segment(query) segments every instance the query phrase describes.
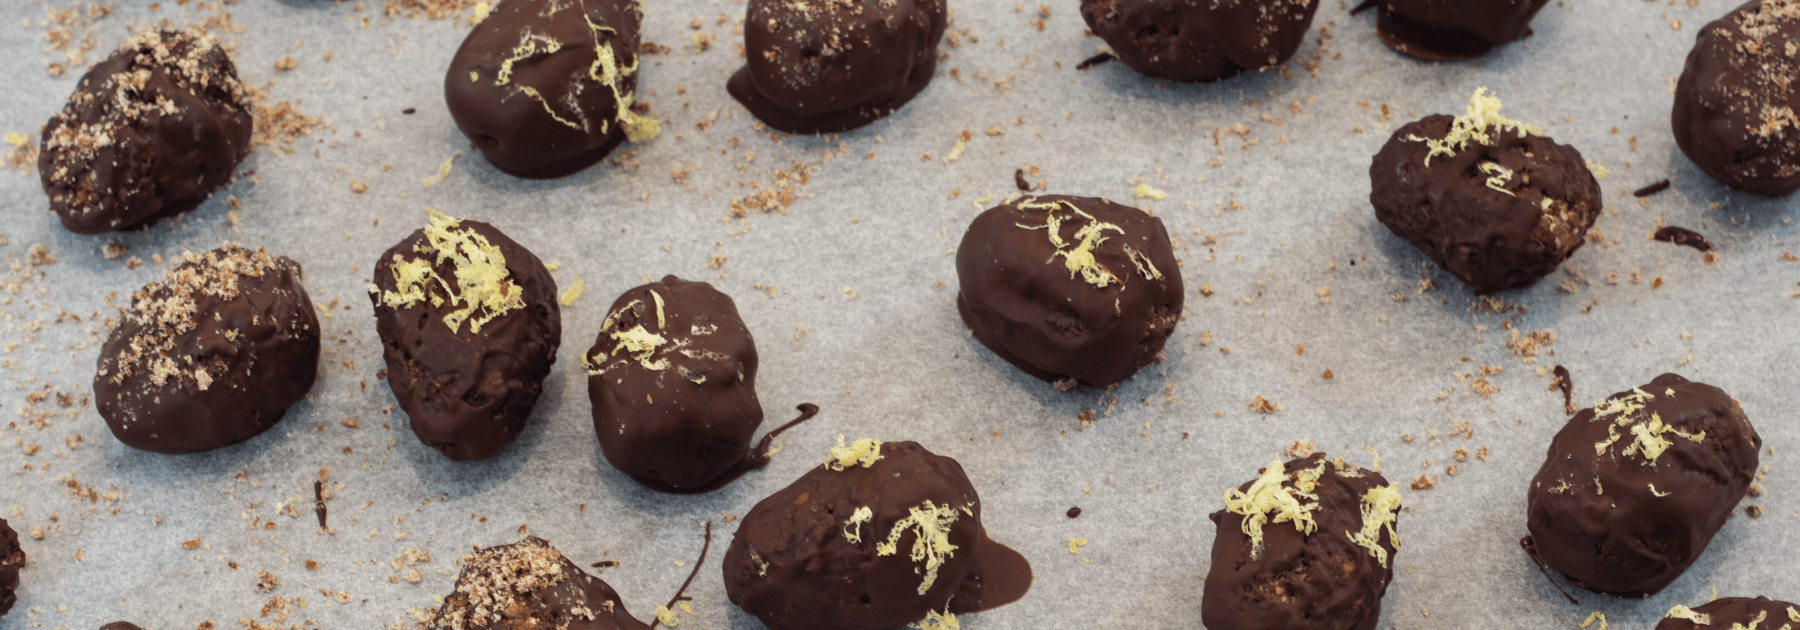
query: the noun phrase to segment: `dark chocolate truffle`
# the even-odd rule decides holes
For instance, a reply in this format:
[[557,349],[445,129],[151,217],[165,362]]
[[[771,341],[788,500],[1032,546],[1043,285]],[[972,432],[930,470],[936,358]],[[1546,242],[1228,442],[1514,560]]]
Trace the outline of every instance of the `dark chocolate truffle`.
[[828,134],[856,129],[895,112],[926,88],[935,73],[938,45],[946,27],[946,0],[750,0],[744,25],[746,66],[735,73],[727,83],[728,92],[760,120],[776,130],[804,134]]
[[1235,76],[1248,69],[1266,70],[1291,59],[1304,40],[1319,4],[1316,0],[1081,0],[1080,11],[1093,33],[1103,38],[1114,54],[1137,72],[1153,78],[1187,82],[1211,82]]
[[1142,211],[1096,198],[1053,195],[1022,198],[985,211],[973,220],[955,255],[960,287],[957,304],[962,319],[982,345],[1022,370],[1065,390],[1077,384],[1105,387],[1128,378],[1142,367],[1156,361],[1180,317],[1184,301],[1181,273],[1162,221]]
[[16,591],[20,582],[20,570],[28,561],[21,547],[18,534],[4,519],[0,519],[0,615],[5,615],[13,608],[17,600]]
[[841,437],[824,466],[811,470],[793,484],[758,503],[742,520],[724,559],[723,571],[729,600],[773,630],[874,630],[990,609],[1018,600],[1028,590],[1032,577],[1029,563],[1018,553],[989,539],[981,523],[982,510],[979,497],[957,461],[933,454],[914,442],[886,443],[864,438],[845,448]]
[[529,536],[519,542],[480,550],[462,558],[463,566],[453,593],[445,597],[435,617],[423,627],[429,630],[648,630],[649,626],[632,617],[615,590],[602,580],[586,573],[545,540]]
[[1599,593],[1643,598],[1663,590],[1700,556],[1747,490],[1757,470],[1761,440],[1738,404],[1720,389],[1665,373],[1642,387],[1619,393],[1574,415],[1553,439],[1545,462],[1528,487],[1528,537],[1522,542],[1536,560],[1568,577],[1571,583]]
[[1732,189],[1773,197],[1784,197],[1800,188],[1800,120],[1795,113],[1800,107],[1800,86],[1792,78],[1800,74],[1800,64],[1789,51],[1800,44],[1800,0],[1754,0],[1700,29],[1676,87],[1671,122],[1675,139],[1682,152],[1704,172]]
[[1402,496],[1382,475],[1318,453],[1283,464],[1275,460],[1260,472],[1261,477],[1225,494],[1226,509],[1210,514],[1217,530],[1202,598],[1202,622],[1209,630],[1307,630],[1316,629],[1371,630],[1378,625],[1382,599],[1393,574],[1393,558],[1400,546],[1396,527]]
[[1376,33],[1382,41],[1397,51],[1421,58],[1435,60],[1464,60],[1483,56],[1495,47],[1533,35],[1529,22],[1549,0],[1372,0],[1377,12]]
[[507,0],[473,28],[451,61],[445,83],[446,104],[458,127],[496,168],[515,176],[540,179],[562,177],[582,170],[605,158],[626,139],[639,143],[658,134],[659,122],[632,111],[640,62],[639,35],[642,7],[637,0]]
[[1762,628],[1768,630],[1785,630],[1800,626],[1800,606],[1789,602],[1772,600],[1760,596],[1755,598],[1736,597],[1716,599],[1703,605],[1692,608],[1676,604],[1653,630],[1722,630],[1734,628]]
[[316,379],[321,336],[314,305],[301,285],[302,267],[285,257],[275,257],[260,248],[254,251],[230,244],[202,255],[186,254],[180,264],[166,271],[162,280],[133,294],[133,307],[101,349],[93,387],[98,410],[120,442],[139,449],[167,453],[202,451],[234,444],[256,436],[278,422],[289,407],[306,396]]
[[419,441],[455,461],[482,460],[495,455],[522,432],[554,362],[560,342],[561,322],[555,281],[538,257],[488,224],[457,219],[433,211],[430,223],[384,253],[375,265],[374,284],[368,286],[387,367],[388,383]]
[[1370,200],[1379,221],[1481,295],[1531,286],[1552,272],[1581,246],[1602,208],[1597,179],[1577,149],[1554,142],[1534,126],[1507,119],[1499,113],[1500,101],[1478,88],[1463,116],[1435,115],[1407,124],[1395,132],[1375,157],[1369,171],[1373,185]]
[[68,230],[85,234],[131,230],[191,210],[228,182],[236,165],[250,152],[253,124],[250,98],[224,48],[204,29],[196,27],[186,31],[147,31],[124,41],[116,52],[89,70],[61,112],[53,116],[44,128],[38,168],[52,210]]
[[753,450],[751,441],[764,416],[755,391],[758,357],[753,339],[730,297],[706,283],[685,281],[671,275],[658,282],[630,289],[614,302],[593,346],[585,356],[595,432],[609,464],[646,486],[662,492],[693,493],[712,491],[769,462],[766,452],[767,441]]

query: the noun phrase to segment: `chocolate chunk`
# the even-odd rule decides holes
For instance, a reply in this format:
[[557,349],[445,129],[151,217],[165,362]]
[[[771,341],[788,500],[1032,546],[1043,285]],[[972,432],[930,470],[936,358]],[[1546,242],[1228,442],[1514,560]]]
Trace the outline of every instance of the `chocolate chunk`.
[[146,31],[124,41],[116,52],[89,70],[61,112],[53,116],[44,128],[38,168],[51,208],[68,230],[82,234],[131,230],[190,211],[230,180],[233,170],[250,151],[253,125],[250,97],[224,47],[206,30],[196,27],[185,31]]
[[1032,188],[1031,184],[1025,179],[1024,170],[1022,169],[1015,169],[1015,184],[1018,189],[1023,192],[1029,192]]
[[1794,112],[1800,108],[1800,86],[1791,78],[1800,73],[1800,63],[1789,50],[1800,43],[1800,3],[1793,0],[1753,0],[1701,28],[1676,86],[1671,122],[1676,144],[1698,168],[1731,189],[1772,197],[1785,197],[1800,188],[1800,120]]
[[1082,513],[1082,509],[1079,507],[1071,507],[1066,513],[1066,517],[1072,519],[1079,517]]
[[1153,78],[1187,82],[1210,82],[1232,77],[1248,69],[1265,70],[1290,60],[1304,40],[1319,4],[1317,0],[1294,2],[1193,2],[1189,0],[1081,0],[1080,11],[1088,26],[1107,43],[1113,54],[1139,73]]
[[16,591],[20,583],[20,569],[27,563],[27,558],[21,547],[18,534],[4,519],[0,519],[0,615],[5,615],[13,608],[17,600]]
[[166,453],[183,453],[223,447],[252,438],[276,424],[289,407],[306,396],[316,379],[321,335],[313,304],[301,285],[302,267],[288,258],[228,245],[204,254],[185,254],[180,264],[166,271],[162,280],[133,294],[133,307],[101,348],[93,386],[98,410],[117,439],[133,448]]
[[1671,180],[1665,178],[1637,190],[1632,193],[1634,197],[1641,198],[1650,196],[1665,191],[1671,187]]
[[1597,180],[1576,149],[1554,142],[1535,127],[1499,115],[1500,101],[1477,88],[1464,116],[1435,115],[1407,124],[1394,133],[1371,163],[1371,203],[1380,222],[1424,252],[1432,261],[1482,295],[1531,286],[1549,274],[1580,247],[1602,208]]
[[1674,226],[1664,226],[1652,234],[1654,240],[1690,247],[1703,252],[1710,251],[1713,246],[1703,235],[1688,229]]
[[957,304],[961,318],[982,345],[1027,373],[1066,389],[1077,383],[1106,388],[1133,375],[1138,369],[1157,360],[1181,315],[1184,297],[1181,273],[1162,221],[1139,210],[1096,198],[1051,195],[1024,198],[987,210],[973,220],[955,255],[960,287]]
[[446,104],[458,127],[496,168],[515,176],[538,179],[556,178],[576,173],[602,160],[625,140],[646,141],[659,133],[659,122],[632,112],[640,60],[638,49],[642,6],[633,0],[507,0],[473,28],[451,61],[445,81]]
[[686,281],[670,275],[657,282],[630,289],[614,302],[592,348],[584,356],[596,435],[608,462],[643,485],[666,493],[699,493],[718,489],[747,472],[768,465],[767,444],[786,426],[772,432],[753,450],[751,441],[764,416],[755,391],[758,357],[752,335],[739,315],[733,300],[706,283]]
[[1747,490],[1756,471],[1761,440],[1738,404],[1718,388],[1666,373],[1641,387],[1615,394],[1595,407],[1579,411],[1553,439],[1545,462],[1528,487],[1528,549],[1547,566],[1564,574],[1571,583],[1598,593],[1644,598],[1665,588],[1698,558]]
[[1572,377],[1570,373],[1564,366],[1557,365],[1553,367],[1553,373],[1556,380],[1555,385],[1563,394],[1565,401],[1565,408],[1572,412],[1574,408],[1572,401]]
[[1490,0],[1479,2],[1445,2],[1441,0],[1380,0],[1375,3],[1377,10],[1376,33],[1383,42],[1400,52],[1420,58],[1436,60],[1465,60],[1483,56],[1495,47],[1533,35],[1529,23],[1548,0]]
[[727,83],[728,92],[757,118],[775,130],[804,134],[836,133],[863,127],[900,109],[928,85],[937,67],[937,46],[946,28],[946,0],[834,0],[826,2],[796,2],[792,0],[750,0],[744,25],[746,66],[735,73]]
[[724,559],[723,571],[729,600],[773,630],[825,630],[899,627],[925,619],[992,609],[1020,599],[1028,589],[1033,575],[1026,558],[989,538],[981,524],[982,509],[979,497],[957,461],[933,454],[914,442],[888,443],[865,439],[845,448],[841,439],[824,466],[812,469],[793,484],[758,503],[742,520]]
[[562,630],[648,630],[649,626],[632,617],[615,590],[605,582],[584,572],[547,541],[536,537],[528,537],[518,542],[479,550],[461,559],[463,566],[453,592],[446,596],[433,619],[424,625],[425,630],[517,630],[547,628]]
[[1261,477],[1225,494],[1226,509],[1210,514],[1217,530],[1202,597],[1202,623],[1211,630],[1283,629],[1296,630],[1325,629],[1371,630],[1378,626],[1382,599],[1393,574],[1393,562],[1400,545],[1396,528],[1402,496],[1382,475],[1317,453],[1282,464],[1276,460],[1260,472]]
[[1721,598],[1693,608],[1679,605],[1672,608],[1654,630],[1704,630],[1738,628],[1764,628],[1770,630],[1791,627],[1800,627],[1800,605],[1759,596],[1754,598],[1738,597]]
[[460,220],[433,211],[429,224],[385,252],[375,265],[374,282],[369,289],[387,368],[387,381],[419,440],[454,461],[487,460],[519,436],[531,414],[560,346],[561,321],[555,280],[536,256],[489,224]]

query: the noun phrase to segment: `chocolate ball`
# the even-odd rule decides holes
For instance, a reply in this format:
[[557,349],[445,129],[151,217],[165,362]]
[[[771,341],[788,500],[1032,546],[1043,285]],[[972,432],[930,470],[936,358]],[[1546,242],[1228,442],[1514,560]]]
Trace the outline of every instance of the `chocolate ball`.
[[225,49],[205,30],[196,26],[186,31],[147,31],[123,41],[118,50],[86,72],[65,107],[44,126],[38,169],[52,211],[70,231],[87,234],[131,230],[190,211],[230,180],[234,168],[250,152],[253,123],[250,97]]
[[20,583],[20,569],[27,563],[27,557],[21,547],[18,534],[4,519],[0,519],[0,615],[5,615],[13,608],[17,601],[16,591]]
[[314,305],[301,285],[302,266],[284,257],[275,257],[260,248],[253,251],[230,244],[203,254],[186,254],[162,279],[133,294],[133,305],[101,349],[93,386],[98,410],[118,440],[137,449],[167,453],[202,451],[238,443],[264,432],[281,419],[287,409],[307,395],[316,379],[321,336]]
[[1477,88],[1464,116],[1432,115],[1397,129],[1373,160],[1370,170],[1372,189],[1370,197],[1377,219],[1396,235],[1414,244],[1441,268],[1455,276],[1481,296],[1530,286],[1547,276],[1580,247],[1603,207],[1596,177],[1577,149],[1554,142],[1534,126],[1500,116],[1500,101]]
[[989,539],[981,524],[981,501],[959,464],[951,458],[935,455],[913,442],[887,443],[866,439],[845,447],[841,438],[825,465],[811,470],[793,484],[760,502],[741,520],[722,565],[729,600],[773,630],[839,630],[893,628],[920,621],[994,608],[1018,600],[1028,590],[1032,576],[1028,562],[1020,554]]
[[507,0],[475,26],[452,58],[445,81],[446,104],[458,127],[497,169],[518,177],[544,179],[570,175],[601,161],[625,140],[646,141],[659,133],[659,122],[632,111],[640,62],[639,37],[642,6],[635,0]]
[[757,118],[775,130],[804,134],[829,134],[859,128],[891,114],[909,102],[929,84],[937,64],[937,46],[946,28],[946,0],[832,0],[817,2],[795,2],[791,0],[750,0],[744,25],[746,66],[735,73],[727,83],[728,92]]
[[1458,0],[1376,0],[1374,5],[1377,10],[1376,34],[1384,43],[1402,53],[1430,60],[1464,60],[1483,56],[1495,47],[1533,35],[1529,22],[1549,0],[1484,0],[1477,2]]
[[1304,40],[1319,4],[1318,0],[1242,0],[1197,2],[1193,0],[1081,0],[1080,12],[1093,33],[1101,37],[1116,56],[1139,73],[1153,78],[1187,82],[1210,82],[1232,77],[1248,69],[1265,70],[1290,60]]
[[1762,628],[1769,629],[1800,627],[1800,606],[1789,602],[1772,600],[1760,596],[1755,598],[1735,597],[1716,599],[1698,607],[1674,606],[1653,630],[1706,630],[1736,628]]
[[649,626],[632,617],[613,587],[586,572],[565,557],[546,540],[529,536],[519,542],[482,549],[464,557],[454,591],[446,597],[433,619],[423,626],[429,630],[648,630]]
[[714,490],[769,461],[761,449],[752,450],[752,439],[764,416],[755,391],[758,357],[753,339],[730,297],[703,282],[689,282],[670,275],[660,281],[630,289],[612,304],[594,345],[585,356],[595,431],[608,463],[647,487],[663,492],[694,493]]
[[1275,460],[1254,480],[1225,493],[1226,509],[1210,514],[1217,530],[1202,597],[1202,622],[1209,630],[1372,630],[1379,625],[1381,602],[1393,574],[1394,557],[1400,546],[1396,525],[1403,497],[1381,474],[1317,454],[1283,464]]
[[1757,470],[1762,441],[1739,405],[1720,389],[1666,373],[1643,386],[1615,394],[1594,407],[1580,410],[1553,439],[1544,463],[1527,488],[1529,536],[1522,543],[1537,561],[1565,575],[1571,583],[1602,594],[1647,598],[1670,584],[1698,558],[1745,494]]
[[1676,86],[1671,122],[1677,146],[1697,167],[1731,189],[1772,197],[1785,197],[1800,188],[1800,120],[1794,112],[1800,108],[1800,87],[1792,78],[1800,74],[1800,64],[1787,50],[1800,44],[1800,13],[1793,2],[1753,0],[1700,29]]
[[434,211],[429,223],[384,253],[375,265],[374,283],[369,288],[391,389],[420,441],[454,461],[487,460],[519,436],[532,412],[560,346],[561,320],[555,281],[538,257],[487,223],[456,219]]
[[1067,390],[1077,384],[1105,387],[1130,377],[1140,368],[1156,361],[1180,317],[1184,299],[1181,273],[1162,221],[1141,211],[1098,198],[1053,195],[1021,198],[987,210],[973,220],[955,255],[960,288],[957,304],[962,319],[982,345],[1025,372]]

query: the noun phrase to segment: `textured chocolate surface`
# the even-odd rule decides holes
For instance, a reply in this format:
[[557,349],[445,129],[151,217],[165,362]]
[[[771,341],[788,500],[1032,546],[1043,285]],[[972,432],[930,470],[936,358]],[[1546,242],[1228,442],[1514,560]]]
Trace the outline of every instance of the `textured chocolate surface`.
[[1529,22],[1549,0],[1379,0],[1374,4],[1377,9],[1376,33],[1383,42],[1398,51],[1420,58],[1438,60],[1462,60],[1483,56],[1495,47],[1533,35]]
[[496,168],[522,178],[555,178],[578,172],[602,160],[625,140],[644,141],[658,134],[659,123],[632,112],[638,73],[641,5],[635,0],[506,0],[473,29],[452,58],[444,85],[446,104],[458,127]]
[[1800,188],[1800,121],[1795,112],[1800,106],[1800,88],[1793,80],[1800,67],[1790,49],[1800,45],[1800,0],[1754,0],[1700,29],[1676,86],[1671,122],[1677,146],[1696,166],[1726,186],[1746,192],[1775,197],[1787,196]]
[[[981,523],[981,501],[959,464],[951,458],[935,455],[914,442],[886,443],[860,439],[852,448],[834,449],[832,460],[757,504],[742,520],[722,563],[728,599],[773,630],[869,630],[900,627],[932,616],[988,610],[1020,599],[1031,585],[1029,563],[1016,552],[989,539]],[[853,450],[845,461],[836,455]]]
[[433,619],[423,626],[428,630],[647,630],[649,626],[632,617],[610,584],[586,573],[545,540],[529,536],[520,542],[483,549],[464,557],[454,592],[446,596]]
[[51,208],[68,230],[87,234],[134,229],[191,210],[230,180],[234,168],[250,151],[253,126],[250,98],[225,50],[211,34],[198,27],[185,31],[147,31],[124,41],[116,52],[88,70],[65,106],[44,126],[38,168]]
[[737,71],[726,84],[730,95],[771,128],[792,133],[811,134],[835,133],[859,128],[893,113],[923,91],[933,77],[938,59],[937,46],[946,28],[946,0],[750,0],[744,27],[745,67]]
[[1139,210],[1097,198],[1054,195],[1024,198],[987,210],[973,220],[955,255],[959,281],[958,312],[979,342],[1023,371],[1064,388],[1077,384],[1104,387],[1128,378],[1142,367],[1156,361],[1180,317],[1184,301],[1181,273],[1163,222]]
[[[1245,484],[1226,496],[1228,507],[1209,516],[1218,527],[1202,598],[1202,622],[1209,630],[1309,630],[1313,629],[1370,630],[1378,626],[1382,599],[1393,576],[1394,556],[1401,545],[1396,537],[1400,496],[1381,474],[1317,454],[1260,471],[1277,473]],[[1256,498],[1291,497],[1293,512],[1305,514],[1308,521],[1282,519],[1281,510],[1260,510]],[[1245,506],[1234,505],[1234,498],[1249,500]]]
[[764,449],[752,449],[751,441],[764,416],[755,391],[758,357],[752,335],[740,317],[733,300],[706,283],[685,281],[672,275],[627,291],[612,304],[593,347],[584,355],[596,434],[608,463],[648,487],[665,492],[703,492],[716,489],[769,461]]
[[1720,389],[1666,373],[1639,388],[1614,394],[1597,407],[1580,410],[1553,439],[1545,462],[1528,486],[1528,548],[1543,564],[1566,575],[1571,583],[1600,593],[1632,597],[1652,596],[1673,581],[1699,557],[1748,489],[1758,465],[1761,440],[1738,404]]
[[560,346],[561,322],[555,281],[538,257],[488,224],[435,214],[429,224],[385,252],[377,262],[370,293],[387,368],[388,383],[419,441],[457,462],[490,458],[522,433]]
[[[1377,219],[1395,234],[1415,245],[1440,267],[1482,295],[1531,286],[1549,274],[1581,246],[1603,207],[1597,180],[1578,151],[1542,135],[1537,129],[1498,117],[1498,103],[1478,90],[1465,116],[1432,115],[1399,128],[1374,158],[1370,170],[1372,189],[1370,197]],[[1467,131],[1487,136],[1462,143],[1453,141]],[[1491,110],[1476,112],[1482,102],[1492,102]]]
[[1080,12],[1093,33],[1103,38],[1114,54],[1132,68],[1149,77],[1187,82],[1208,82],[1229,78],[1249,69],[1266,70],[1289,60],[1303,43],[1319,3],[1315,0],[1081,0]]
[[1773,600],[1760,596],[1755,598],[1737,597],[1720,598],[1690,609],[1680,605],[1670,611],[1654,630],[1730,630],[1738,628],[1757,628],[1765,630],[1785,630],[1789,628],[1800,628],[1800,606],[1789,602]]
[[13,608],[17,600],[16,591],[20,583],[20,571],[27,561],[27,557],[21,547],[18,533],[12,529],[5,519],[0,519],[0,615],[5,615]]
[[289,407],[306,396],[316,379],[321,337],[313,303],[301,285],[301,266],[286,258],[229,245],[203,254],[188,254],[158,282],[132,294],[133,306],[102,347],[93,384],[97,408],[115,436],[129,446],[150,451],[180,453],[212,449],[244,441],[275,425]]

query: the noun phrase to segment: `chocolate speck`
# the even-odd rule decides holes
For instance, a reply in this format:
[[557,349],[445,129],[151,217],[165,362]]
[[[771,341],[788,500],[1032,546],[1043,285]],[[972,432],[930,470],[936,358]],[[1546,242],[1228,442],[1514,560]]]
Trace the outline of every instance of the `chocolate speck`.
[[1657,230],[1652,237],[1656,240],[1691,247],[1699,251],[1705,252],[1712,250],[1712,244],[1701,234],[1684,228],[1673,226],[1666,226]]
[[416,113],[416,108],[409,107],[402,110],[402,114],[411,115]]
[[1023,169],[1015,169],[1015,183],[1019,190],[1023,192],[1028,192],[1032,190],[1031,185],[1025,178]]
[[315,501],[315,512],[321,529],[328,529],[327,523],[328,511],[323,494],[323,488],[322,481],[314,481]]
[[1067,517],[1072,519],[1080,516],[1082,512],[1081,508],[1077,507],[1071,507],[1066,514]]
[[1115,60],[1115,56],[1108,52],[1102,52],[1079,63],[1076,67],[1077,70],[1083,70]]
[[1572,401],[1572,382],[1570,373],[1566,368],[1560,365],[1556,365],[1553,369],[1553,373],[1557,380],[1556,384],[1563,394],[1565,399],[1565,409],[1573,410]]
[[1671,181],[1665,178],[1657,182],[1639,189],[1632,193],[1634,197],[1642,198],[1665,191],[1671,187]]

